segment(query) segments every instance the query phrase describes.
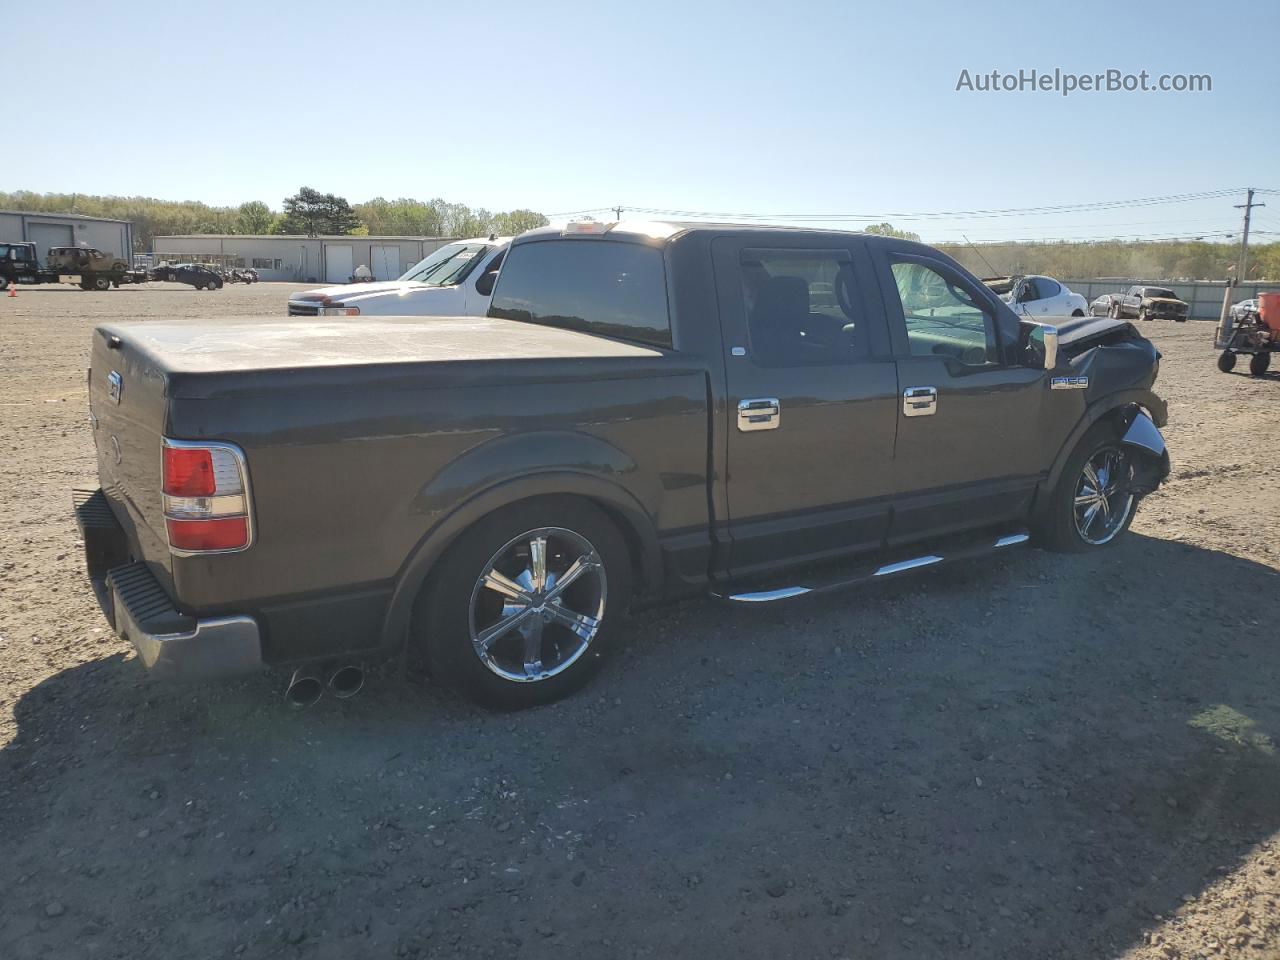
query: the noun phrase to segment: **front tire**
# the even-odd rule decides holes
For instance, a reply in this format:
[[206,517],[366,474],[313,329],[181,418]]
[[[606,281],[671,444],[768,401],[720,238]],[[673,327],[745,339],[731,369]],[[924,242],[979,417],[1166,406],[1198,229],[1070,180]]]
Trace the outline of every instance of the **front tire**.
[[109,278],[105,277],[95,277],[91,283],[92,289],[99,292],[104,292],[110,290],[111,286],[111,282]]
[[1128,489],[1134,471],[1128,452],[1122,447],[1114,423],[1105,420],[1087,431],[1067,462],[1057,485],[1050,495],[1046,512],[1037,529],[1037,538],[1045,548],[1061,552],[1085,552],[1109,546],[1121,538],[1131,524],[1139,498]]
[[1217,367],[1221,372],[1228,373],[1234,369],[1237,361],[1236,354],[1229,350],[1221,352],[1217,360]]
[[565,497],[537,497],[493,512],[460,536],[436,565],[415,609],[413,638],[425,653],[428,667],[435,679],[483,704],[502,709],[519,709],[556,701],[578,689],[595,673],[613,644],[614,632],[631,599],[631,561],[624,538],[609,517],[589,501]]
[[1266,373],[1269,367],[1271,354],[1268,352],[1256,353],[1251,357],[1249,367],[1251,375],[1256,376],[1261,376]]

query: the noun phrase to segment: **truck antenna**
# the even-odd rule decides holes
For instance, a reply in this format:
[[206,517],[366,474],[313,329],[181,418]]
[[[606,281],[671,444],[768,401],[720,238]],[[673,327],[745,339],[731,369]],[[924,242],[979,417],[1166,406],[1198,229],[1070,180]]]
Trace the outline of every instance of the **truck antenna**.
[[991,276],[996,276],[999,272],[986,258],[975,244],[972,243],[966,235],[962,234],[962,237],[968,245],[975,252],[988,268],[991,272]]

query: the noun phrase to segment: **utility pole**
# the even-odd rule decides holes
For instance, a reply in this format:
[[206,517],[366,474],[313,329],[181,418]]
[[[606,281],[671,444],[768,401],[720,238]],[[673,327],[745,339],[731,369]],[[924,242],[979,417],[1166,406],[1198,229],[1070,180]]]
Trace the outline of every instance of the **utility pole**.
[[1251,186],[1247,191],[1246,203],[1242,205],[1235,205],[1235,209],[1244,209],[1241,248],[1237,273],[1238,281],[1247,281],[1246,271],[1248,248],[1248,241],[1252,208],[1265,206],[1265,203],[1255,203],[1253,199],[1255,191]]
[[621,206],[616,206],[612,208],[616,215],[616,220],[621,221],[624,208]]

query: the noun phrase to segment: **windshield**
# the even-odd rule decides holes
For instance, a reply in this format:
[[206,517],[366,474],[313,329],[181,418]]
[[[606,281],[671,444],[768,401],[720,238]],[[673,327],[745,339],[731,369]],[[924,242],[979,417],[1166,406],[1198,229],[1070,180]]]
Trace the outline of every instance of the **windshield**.
[[414,281],[434,286],[454,285],[461,282],[470,270],[490,248],[489,244],[479,243],[452,243],[438,249],[412,267],[398,279],[405,281]]
[[1145,295],[1149,298],[1163,298],[1176,299],[1174,293],[1170,290],[1163,288],[1158,288],[1150,287],[1146,288]]

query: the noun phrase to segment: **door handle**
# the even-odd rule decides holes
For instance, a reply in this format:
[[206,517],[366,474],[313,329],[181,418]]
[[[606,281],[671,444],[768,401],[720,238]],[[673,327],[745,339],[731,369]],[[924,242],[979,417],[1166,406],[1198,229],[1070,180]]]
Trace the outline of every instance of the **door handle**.
[[741,400],[738,405],[738,430],[745,432],[776,429],[780,424],[780,401],[776,398],[754,398]]
[[907,417],[929,416],[935,414],[937,410],[937,388],[929,386],[909,387],[903,392],[903,414]]

